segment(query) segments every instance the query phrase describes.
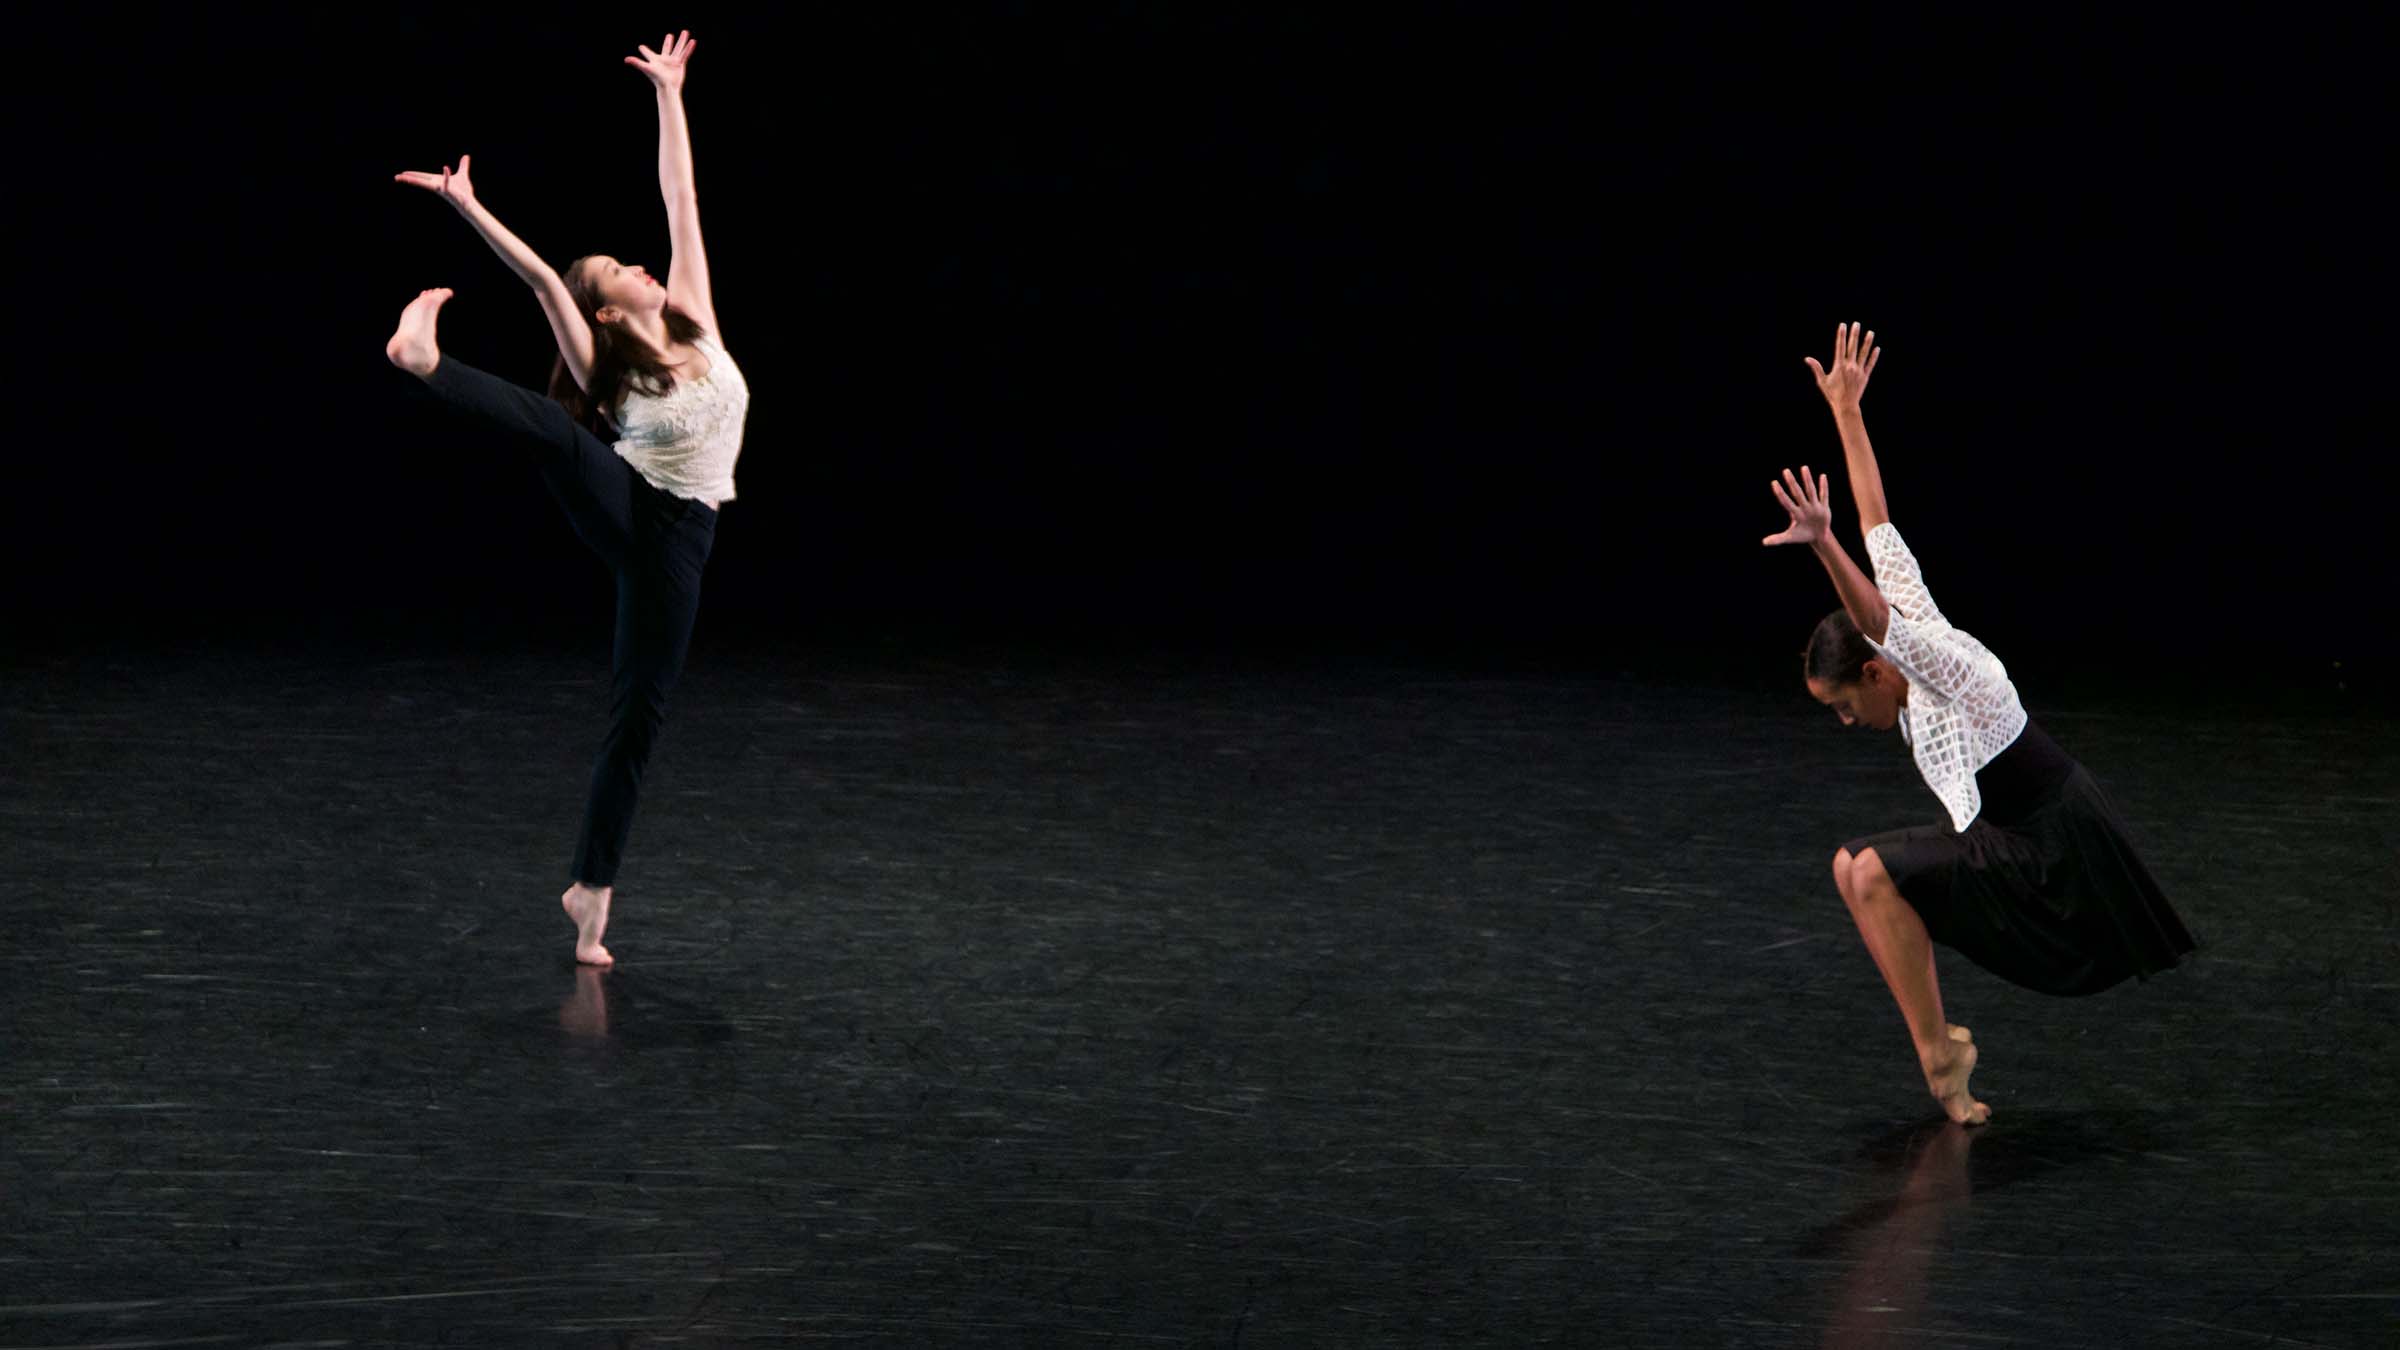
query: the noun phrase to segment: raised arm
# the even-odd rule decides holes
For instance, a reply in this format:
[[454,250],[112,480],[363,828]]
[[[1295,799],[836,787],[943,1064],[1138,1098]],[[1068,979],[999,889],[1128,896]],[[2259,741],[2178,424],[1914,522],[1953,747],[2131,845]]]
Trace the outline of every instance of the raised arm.
[[671,255],[667,292],[669,302],[713,336],[719,333],[696,201],[689,132],[681,94],[689,57],[697,47],[687,31],[663,39],[659,51],[639,45],[640,57],[625,57],[625,63],[641,71],[653,83],[659,118],[659,179],[670,231]]
[[1874,582],[1865,576],[1833,536],[1827,479],[1822,474],[1811,478],[1809,467],[1802,465],[1798,479],[1786,468],[1781,482],[1770,481],[1775,497],[1792,518],[1788,529],[1762,539],[1763,545],[1808,544],[1828,572],[1843,606],[1860,631],[1876,642],[1884,641],[1889,625],[1889,606]]
[[559,275],[477,200],[469,175],[471,156],[461,156],[454,173],[447,165],[440,173],[414,171],[397,174],[395,181],[434,191],[451,204],[504,261],[533,290],[547,316],[562,355],[578,386],[587,389],[594,355],[593,336]]
[[1861,399],[1879,355],[1872,330],[1861,336],[1858,324],[1837,325],[1837,341],[1831,370],[1821,367],[1813,357],[1805,358],[1833,412],[1840,435],[1858,509],[1862,535],[1889,520],[1879,471],[1863,419]]

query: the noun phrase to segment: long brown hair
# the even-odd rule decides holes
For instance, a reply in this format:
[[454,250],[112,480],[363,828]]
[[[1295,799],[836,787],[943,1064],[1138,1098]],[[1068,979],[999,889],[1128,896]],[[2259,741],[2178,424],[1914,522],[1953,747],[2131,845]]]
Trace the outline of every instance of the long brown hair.
[[[554,363],[547,392],[578,422],[605,440],[618,434],[612,418],[628,390],[655,397],[665,394],[674,381],[673,371],[640,344],[624,339],[598,321],[595,314],[603,301],[585,275],[588,255],[571,261],[560,275],[592,335],[593,355],[588,390],[578,385],[562,354]],[[705,333],[698,323],[670,304],[662,311],[669,338],[689,345]]]

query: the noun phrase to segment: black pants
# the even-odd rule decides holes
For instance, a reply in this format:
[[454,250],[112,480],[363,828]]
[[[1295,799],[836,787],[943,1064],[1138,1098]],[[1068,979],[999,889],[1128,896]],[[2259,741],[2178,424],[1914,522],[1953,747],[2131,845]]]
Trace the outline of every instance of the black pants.
[[664,723],[667,698],[685,663],[718,513],[704,504],[653,487],[607,445],[575,423],[557,402],[444,356],[426,384],[441,402],[508,435],[535,455],[541,475],[579,536],[614,573],[617,589],[610,729],[594,766],[570,878],[595,886],[613,885],[631,825],[644,770]]

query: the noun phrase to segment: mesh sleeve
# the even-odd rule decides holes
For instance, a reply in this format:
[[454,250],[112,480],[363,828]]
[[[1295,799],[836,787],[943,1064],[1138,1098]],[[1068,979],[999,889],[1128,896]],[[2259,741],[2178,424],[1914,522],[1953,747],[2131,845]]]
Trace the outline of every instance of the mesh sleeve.
[[1894,660],[1911,684],[1923,686],[1949,700],[1969,696],[1983,680],[1983,654],[1975,643],[1955,631],[1936,605],[1924,583],[1916,561],[1894,526],[1887,522],[1870,531],[1866,542],[1877,585],[1890,607],[1887,632],[1876,647]]
[[1916,622],[1942,628],[1949,626],[1926,588],[1917,562],[1894,525],[1887,521],[1871,530],[1865,540],[1877,587],[1890,605]]

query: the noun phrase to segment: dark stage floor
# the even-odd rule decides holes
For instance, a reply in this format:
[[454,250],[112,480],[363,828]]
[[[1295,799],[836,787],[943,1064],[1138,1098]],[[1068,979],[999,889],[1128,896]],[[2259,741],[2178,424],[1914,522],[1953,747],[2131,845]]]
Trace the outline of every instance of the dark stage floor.
[[2117,797],[2207,950],[2183,970],[2084,1001],[2042,999],[1944,958],[1950,1014],[1976,1030],[1994,1124],[1971,1136],[1936,1125],[1896,1013],[1830,883],[1828,857],[1851,834],[1937,818],[1896,737],[1847,731],[1803,696],[1544,678],[1469,680],[1388,672],[1108,673],[1014,663],[733,658],[702,643],[654,775],[608,939],[618,970],[578,972],[557,900],[602,701],[600,655],[16,657],[0,676],[6,925],[0,927],[0,1345],[615,1345],[804,1340],[896,1345],[2387,1346],[2400,1308],[2395,851],[2400,737],[2385,717],[2283,707],[2211,714],[2028,700]]

